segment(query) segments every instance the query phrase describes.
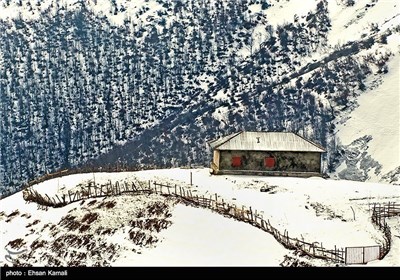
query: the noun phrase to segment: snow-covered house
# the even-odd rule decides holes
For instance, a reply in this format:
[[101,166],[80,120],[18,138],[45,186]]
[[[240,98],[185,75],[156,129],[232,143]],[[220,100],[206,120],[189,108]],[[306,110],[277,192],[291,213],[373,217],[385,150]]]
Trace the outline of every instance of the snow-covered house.
[[212,174],[240,174],[290,176],[299,176],[303,177],[318,176],[322,174],[322,154],[326,151],[321,146],[306,139],[294,133],[288,132],[238,132],[210,141],[209,144],[213,151],[213,160],[211,163]]

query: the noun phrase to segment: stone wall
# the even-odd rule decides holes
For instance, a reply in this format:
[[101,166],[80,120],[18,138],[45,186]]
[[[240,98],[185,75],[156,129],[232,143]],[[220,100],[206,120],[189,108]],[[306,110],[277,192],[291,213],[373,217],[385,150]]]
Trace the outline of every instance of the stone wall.
[[[250,151],[220,151],[220,157],[219,170],[242,170],[265,171],[280,171],[303,172],[320,172],[320,153],[312,152],[272,152]],[[232,157],[241,157],[241,166],[236,167],[232,166]],[[270,167],[265,166],[265,158],[273,158],[275,162],[275,165]]]

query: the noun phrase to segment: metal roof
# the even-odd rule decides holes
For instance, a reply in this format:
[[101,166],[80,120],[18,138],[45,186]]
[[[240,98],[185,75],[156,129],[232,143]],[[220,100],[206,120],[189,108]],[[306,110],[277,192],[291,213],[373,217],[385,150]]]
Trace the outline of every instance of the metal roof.
[[292,132],[238,132],[209,142],[212,149],[223,150],[239,150],[262,151],[279,151],[312,152],[325,152],[325,149],[318,145]]
[[214,148],[219,146],[228,141],[232,138],[243,132],[236,132],[238,133],[229,134],[231,135],[224,136],[220,138],[218,138],[208,142],[209,145],[214,149]]

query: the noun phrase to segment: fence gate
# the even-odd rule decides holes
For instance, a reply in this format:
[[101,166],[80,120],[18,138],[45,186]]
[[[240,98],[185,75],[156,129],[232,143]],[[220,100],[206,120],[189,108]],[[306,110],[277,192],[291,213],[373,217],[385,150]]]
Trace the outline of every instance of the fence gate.
[[379,259],[380,255],[380,246],[376,245],[377,246],[357,247],[346,247],[345,259],[345,263],[348,264],[365,264],[369,262],[370,261]]

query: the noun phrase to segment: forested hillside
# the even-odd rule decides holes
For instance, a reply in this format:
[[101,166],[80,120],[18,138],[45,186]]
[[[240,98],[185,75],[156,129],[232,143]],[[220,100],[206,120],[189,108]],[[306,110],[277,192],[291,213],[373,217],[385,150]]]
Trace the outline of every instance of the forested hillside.
[[[334,44],[330,39],[334,19],[329,11],[330,0],[307,1],[307,11],[279,24],[270,22],[270,11],[285,11],[285,5],[293,5],[293,1],[241,0],[194,0],[102,1],[0,0],[0,187],[5,193],[20,188],[21,184],[35,177],[58,170],[89,165],[99,166],[116,165],[141,168],[180,166],[189,164],[208,165],[210,155],[206,142],[215,137],[239,130],[293,131],[328,148],[325,160],[326,171],[334,174],[338,165],[343,163],[351,148],[339,143],[336,133],[336,127],[347,120],[351,112],[357,105],[357,97],[377,87],[391,70],[387,63],[399,55],[389,44],[399,36],[399,24],[393,24],[395,18],[390,16],[384,27],[373,24],[366,25],[361,37]],[[364,155],[369,158],[356,179],[367,180],[370,169],[380,176],[380,164],[371,155]],[[335,5],[345,10],[359,4],[350,1],[336,1]],[[376,0],[360,6],[367,12],[379,4]],[[359,18],[348,24],[357,24]]]

